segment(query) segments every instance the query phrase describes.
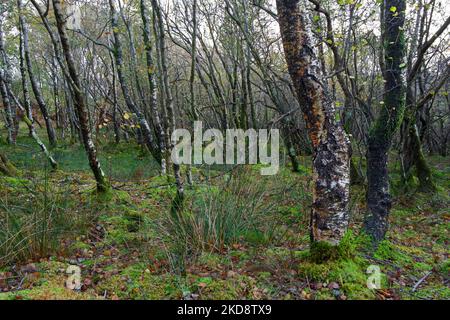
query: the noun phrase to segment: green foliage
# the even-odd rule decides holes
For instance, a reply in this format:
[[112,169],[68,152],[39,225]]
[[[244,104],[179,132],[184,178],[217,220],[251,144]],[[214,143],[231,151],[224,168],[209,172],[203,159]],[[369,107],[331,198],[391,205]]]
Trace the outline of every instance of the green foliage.
[[[184,257],[191,254],[195,255],[205,251],[221,251],[226,247],[237,242],[242,238],[254,243],[267,243],[270,239],[270,232],[275,229],[273,223],[268,218],[274,203],[270,201],[263,201],[265,194],[264,185],[255,181],[251,171],[244,171],[232,176],[223,186],[221,193],[202,188],[198,189],[194,196],[190,195],[191,205],[189,209],[168,216],[161,225],[164,233],[169,239],[173,247],[178,247]],[[264,231],[259,228],[264,227]]]
[[349,299],[371,299],[375,298],[373,290],[367,288],[367,278],[366,269],[369,264],[365,261],[361,259],[348,260],[347,258],[342,260],[332,261],[320,264],[306,261],[299,264],[298,272],[303,277],[307,277],[311,281],[327,284],[334,282],[339,284],[340,289]]
[[16,261],[25,261],[29,259],[45,256],[58,249],[62,237],[75,233],[82,232],[92,221],[93,212],[80,206],[74,202],[69,188],[49,183],[47,174],[42,179],[28,180],[9,178],[1,178],[7,187],[0,191],[0,265]]
[[208,300],[231,300],[242,299],[243,297],[250,298],[252,297],[248,293],[249,289],[255,284],[255,280],[246,276],[238,276],[236,277],[223,280],[221,279],[214,279],[210,277],[198,277],[188,278],[188,282],[192,283],[190,287],[192,292],[199,292],[201,299]]
[[322,263],[328,261],[332,261],[342,259],[352,258],[355,254],[359,242],[350,230],[344,236],[339,244],[340,245],[332,245],[328,243],[321,241],[312,243],[310,249],[310,258],[312,262],[318,263]]
[[178,299],[182,298],[182,287],[180,284],[181,279],[176,276],[173,276],[169,274],[161,275],[156,275],[149,273],[147,267],[143,264],[135,264],[123,269],[119,275],[115,275],[100,284],[97,289],[100,292],[107,292],[110,296],[122,299],[154,300],[169,299]]
[[[301,158],[305,171],[294,175],[288,167],[281,167],[276,179],[260,177],[258,165],[242,169],[220,168],[213,170],[192,168],[197,182],[193,187],[186,186],[186,208],[175,221],[167,214],[176,191],[172,175],[160,176],[150,169],[152,161],[134,144],[100,145],[101,152],[112,158],[102,164],[114,187],[113,191],[100,199],[94,191],[95,185],[81,147],[62,144],[55,152],[63,158],[61,171],[46,173],[46,162],[37,150],[28,148],[33,142],[22,136],[17,147],[2,145],[21,170],[20,178],[0,178],[0,224],[5,222],[6,213],[11,226],[0,225],[1,236],[17,234],[17,240],[25,244],[28,235],[44,228],[32,230],[33,217],[44,217],[45,208],[51,217],[47,234],[41,241],[35,241],[0,268],[0,273],[14,270],[11,264],[29,260],[37,261],[41,256],[63,256],[62,263],[50,261],[36,264],[41,275],[38,279],[26,279],[22,291],[0,294],[0,299],[103,299],[106,290],[106,299],[180,299],[184,298],[213,299],[340,299],[343,294],[348,299],[376,299],[380,293],[367,288],[367,267],[375,263],[382,268],[382,289],[401,298],[448,299],[450,292],[442,284],[448,276],[447,242],[449,226],[447,221],[449,169],[445,158],[437,157],[429,158],[439,190],[431,196],[417,193],[413,187],[408,193],[395,189],[389,237],[372,255],[368,254],[369,240],[349,232],[337,248],[320,243],[312,250],[306,250],[309,242],[308,221],[311,198],[309,181],[311,175],[309,157]],[[85,292],[75,292],[64,288],[66,261],[82,256],[83,278],[90,277],[93,283]],[[364,194],[363,188],[353,188],[352,193],[352,230],[358,230]],[[390,177],[395,187],[401,176],[398,163],[390,162]],[[93,243],[87,232],[93,222],[100,227],[98,239]],[[415,292],[411,291],[412,286],[429,271],[433,272]],[[46,242],[47,254],[29,254]],[[299,283],[309,283],[309,287],[292,290]],[[339,289],[331,289],[337,282]]]
[[[122,143],[118,145],[114,144],[98,145],[99,158],[106,176],[115,180],[124,181],[132,180],[137,181],[141,181],[157,175],[159,168],[157,162],[148,155],[142,156],[140,147],[133,143]],[[16,147],[5,146],[6,152],[10,160],[16,165],[18,169],[35,171],[42,170],[49,166],[48,162],[32,138],[25,135],[19,135]],[[90,172],[89,162],[83,147],[78,144],[66,144],[62,141],[59,146],[52,150],[54,158],[58,163],[60,170],[64,172]],[[46,135],[44,131],[38,132],[43,139],[44,144],[49,144],[44,138]]]

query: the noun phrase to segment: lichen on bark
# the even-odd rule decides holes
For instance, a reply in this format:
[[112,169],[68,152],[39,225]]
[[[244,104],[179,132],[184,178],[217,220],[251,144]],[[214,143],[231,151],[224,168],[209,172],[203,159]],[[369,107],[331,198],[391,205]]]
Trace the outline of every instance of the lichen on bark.
[[[404,34],[404,28],[406,4],[405,0],[386,0],[383,7],[384,17],[382,24],[384,32],[382,36],[385,50],[383,76],[385,83],[383,101],[379,116],[369,133],[367,159],[367,169],[368,187],[367,196],[368,212],[365,218],[364,227],[366,233],[372,237],[374,241],[378,242],[383,239],[388,229],[388,218],[391,206],[391,197],[389,191],[388,164],[388,154],[394,136],[403,120],[406,96],[405,83],[405,76],[403,68],[406,48]],[[394,6],[397,10],[391,10]]]
[[288,67],[304,117],[313,149],[313,199],[310,228],[312,243],[322,241],[332,245],[338,245],[347,228],[349,216],[350,158],[350,142],[340,122],[336,121],[336,111],[334,103],[329,97],[327,90],[327,82],[323,76],[317,56],[314,49],[313,37],[307,15],[301,7],[299,0],[277,0],[278,16],[285,54]]

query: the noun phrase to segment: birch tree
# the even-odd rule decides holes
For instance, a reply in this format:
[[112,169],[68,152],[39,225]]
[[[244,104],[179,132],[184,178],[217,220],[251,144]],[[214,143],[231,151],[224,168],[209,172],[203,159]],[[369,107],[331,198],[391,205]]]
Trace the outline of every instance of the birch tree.
[[151,25],[150,18],[150,14],[145,0],[140,0],[141,17],[143,24],[143,35],[146,57],[147,71],[149,86],[150,106],[153,116],[153,120],[158,136],[161,159],[161,171],[163,175],[167,173],[167,166],[165,157],[167,152],[166,147],[166,142],[165,132],[158,106],[158,102],[156,72],[156,66],[153,51]]
[[13,109],[12,103],[8,94],[7,85],[5,81],[8,77],[7,69],[8,67],[8,63],[6,54],[5,49],[4,32],[3,27],[4,22],[3,18],[4,10],[4,4],[0,4],[0,94],[2,98],[6,121],[7,133],[7,142],[10,144],[16,144],[15,121],[15,112]]
[[70,77],[72,87],[74,102],[79,120],[82,139],[88,158],[91,169],[93,172],[97,185],[97,191],[102,193],[110,191],[110,186],[101,168],[100,163],[97,157],[97,151],[91,136],[88,120],[88,114],[87,107],[85,103],[86,100],[83,93],[80,80],[75,65],[75,63],[66,30],[66,18],[64,15],[64,11],[61,0],[52,0],[56,23],[62,48]]
[[[163,80],[163,84],[170,131],[173,132],[177,129],[176,124],[176,118],[174,110],[174,106],[173,97],[169,81],[167,57],[164,22],[158,0],[151,0],[153,11],[154,9],[155,24],[157,27],[159,34],[158,43],[161,61],[161,77]],[[176,163],[173,163],[173,168],[177,189],[177,195],[174,201],[173,210],[178,211],[182,208],[184,199],[184,191],[183,180],[181,174],[180,165]],[[175,142],[171,141],[170,151],[172,150]]]
[[136,116],[140,125],[140,129],[144,137],[145,142],[149,150],[155,158],[155,159],[159,161],[164,173],[166,166],[162,160],[161,150],[158,148],[158,144],[155,141],[149,124],[144,114],[140,109],[140,107],[136,104],[131,95],[129,87],[126,81],[126,78],[124,72],[122,43],[121,43],[119,23],[119,15],[115,4],[115,0],[109,0],[111,15],[111,23],[114,39],[114,51],[113,49],[118,77],[124,99],[127,106]]
[[327,85],[320,68],[307,15],[301,5],[299,0],[277,0],[278,17],[285,55],[290,75],[292,80],[307,124],[309,136],[313,146],[313,199],[310,230],[312,243],[323,242],[333,245],[338,245],[348,227],[349,213],[349,194],[350,178],[349,163],[350,147],[348,138],[342,126],[336,119],[336,107],[327,92]]
[[23,10],[24,6],[22,0],[18,1],[19,16],[19,20],[23,50],[25,60],[26,64],[26,68],[34,95],[38,104],[46,125],[46,128],[49,141],[51,147],[56,147],[57,143],[56,135],[50,115],[49,109],[42,94],[41,90],[35,75],[33,69],[30,50],[29,45],[29,34],[28,27]]

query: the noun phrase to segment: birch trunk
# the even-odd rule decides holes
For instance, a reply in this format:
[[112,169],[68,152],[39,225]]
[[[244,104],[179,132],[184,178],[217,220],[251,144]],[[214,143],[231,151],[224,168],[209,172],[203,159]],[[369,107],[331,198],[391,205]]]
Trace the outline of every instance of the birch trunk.
[[63,13],[62,0],[53,0],[53,7],[61,43],[71,81],[75,106],[78,115],[82,138],[83,143],[88,156],[90,166],[95,177],[98,192],[106,192],[110,190],[110,186],[106,179],[97,156],[97,151],[92,139],[88,123],[88,112],[85,103],[85,99],[81,90],[81,83],[78,76],[68,38],[66,32],[66,20]]
[[18,0],[19,14],[19,19],[20,27],[22,34],[23,50],[27,69],[32,89],[37,102],[45,122],[50,145],[52,147],[56,147],[57,141],[55,131],[50,117],[48,108],[43,97],[39,86],[34,74],[32,64],[29,46],[29,35],[28,28],[23,11],[23,0]]
[[[159,34],[159,46],[161,58],[161,77],[162,75],[166,99],[166,106],[170,128],[172,132],[176,130],[176,120],[173,103],[173,98],[169,82],[168,74],[167,57],[166,49],[164,23],[159,5],[157,0],[152,0],[151,3],[156,17]],[[173,162],[173,167],[177,190],[177,196],[174,202],[173,210],[178,211],[182,208],[184,199],[184,188],[179,165]],[[174,141],[171,141],[170,150],[172,150],[174,146]]]
[[312,40],[312,34],[307,21],[307,15],[299,6],[300,0],[277,0],[278,17],[287,64],[308,129],[309,136],[312,142],[314,151],[313,158],[313,200],[311,216],[311,241],[316,242],[323,242],[333,245],[338,245],[348,226],[349,219],[350,153],[349,140],[341,124],[335,120],[336,114],[334,103],[328,96],[326,90],[326,82],[322,77],[320,70],[319,61],[314,51]]
[[153,47],[151,41],[151,23],[149,19],[149,12],[145,0],[141,0],[140,4],[141,6],[141,15],[143,23],[143,35],[146,55],[147,69],[150,92],[150,106],[153,116],[153,121],[157,131],[161,156],[161,172],[164,176],[167,172],[167,166],[165,157],[166,155],[166,140],[165,131],[161,119],[160,113],[158,109],[157,84],[155,76],[156,70],[153,55]]
[[8,144],[16,144],[15,133],[15,123],[14,119],[16,114],[13,114],[12,105],[8,94],[7,87],[7,83],[3,79],[7,80],[7,62],[5,50],[3,28],[3,22],[2,18],[3,10],[0,10],[0,74],[0,94],[2,98],[4,110],[5,110],[7,130],[7,140]]
[[25,62],[25,56],[24,37],[22,29],[22,25],[24,24],[24,17],[22,17],[22,9],[23,5],[22,0],[18,0],[19,16],[20,45],[20,70],[23,96],[24,106],[26,110],[26,114],[31,123],[30,136],[32,136],[32,132],[34,128],[33,119],[32,108],[27,78],[27,68]]
[[109,0],[111,15],[111,23],[114,39],[114,55],[116,64],[119,83],[120,83],[125,102],[130,111],[134,113],[138,119],[139,125],[144,138],[145,144],[155,159],[161,164],[161,155],[154,141],[152,131],[149,124],[144,115],[134,101],[131,95],[130,90],[127,84],[124,72],[123,53],[122,45],[119,32],[118,18],[119,18],[117,10],[115,6],[114,0]]

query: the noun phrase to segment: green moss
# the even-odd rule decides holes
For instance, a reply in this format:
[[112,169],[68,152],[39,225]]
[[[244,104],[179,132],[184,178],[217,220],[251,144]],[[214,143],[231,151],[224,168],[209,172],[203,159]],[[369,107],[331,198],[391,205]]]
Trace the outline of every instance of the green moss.
[[413,265],[413,269],[416,271],[429,271],[433,269],[434,268],[430,265],[422,262],[415,262]]
[[29,186],[31,183],[29,180],[15,177],[8,177],[4,176],[6,177],[0,177],[1,184],[3,184],[9,187],[13,188],[17,188],[25,186]]
[[383,240],[385,241],[380,242],[377,248],[377,249],[374,253],[374,257],[377,259],[390,261],[396,263],[403,264],[407,264],[412,263],[412,258],[403,253],[400,249],[387,240]]
[[104,224],[106,230],[105,241],[104,239],[105,244],[110,245],[116,245],[121,244],[128,243],[136,239],[138,235],[134,233],[139,229],[139,225],[141,217],[138,218],[134,216],[131,217],[131,213],[129,212],[112,216],[104,215],[99,218],[99,221]]
[[61,277],[54,278],[49,281],[42,284],[31,289],[23,290],[15,292],[0,294],[0,300],[88,300],[101,299],[101,297],[92,292],[80,292],[71,290],[65,287],[64,285],[66,277]]
[[270,240],[267,234],[259,230],[248,230],[243,233],[243,237],[245,240],[247,242],[254,245],[263,245],[267,244],[271,241]]
[[67,279],[66,271],[69,264],[61,262],[48,260],[37,264],[38,276],[35,278],[30,278],[23,283],[23,286],[29,287],[29,289],[2,294],[0,294],[0,300],[52,300],[77,300],[100,299],[91,289],[85,292],[79,292],[71,290],[65,287],[65,282]]
[[343,260],[318,264],[310,262],[302,262],[299,266],[299,275],[308,279],[311,281],[322,283],[328,283],[335,282],[340,285],[340,290],[350,299],[373,299],[375,296],[373,290],[367,288],[367,282],[368,276],[366,273],[366,269],[369,264],[365,261],[360,259],[358,260]]
[[144,265],[139,264],[125,270],[119,275],[115,275],[105,281],[100,283],[96,289],[100,292],[107,292],[112,297],[117,297],[121,299],[156,300],[171,299],[181,299],[183,293],[179,278],[170,274],[158,275],[154,275],[147,272]]
[[92,191],[90,195],[91,196],[91,200],[93,200],[99,203],[103,203],[107,204],[109,203],[122,204],[120,203],[126,204],[131,202],[131,198],[129,194],[127,192],[119,190],[114,190],[110,188],[107,188],[109,189],[103,192],[99,192],[96,190]]
[[124,215],[124,219],[127,220],[127,230],[130,232],[137,232],[140,228],[141,226],[144,222],[144,217],[142,213],[134,210],[127,210]]
[[87,244],[81,241],[75,241],[70,247],[71,250],[74,251],[89,250],[90,248],[91,247]]
[[280,260],[284,261],[288,260],[291,256],[291,250],[288,249],[283,247],[272,247],[274,248],[269,248],[265,251],[264,255],[269,262]]
[[206,252],[204,252],[199,256],[198,260],[198,264],[206,266],[210,268],[210,269],[214,269],[218,267],[218,265],[228,265],[229,261],[227,257],[218,254]]
[[234,300],[246,298],[251,298],[251,294],[249,293],[256,283],[255,279],[245,276],[238,276],[235,278],[229,278],[225,280],[219,279],[213,279],[209,277],[203,278],[196,278],[189,280],[192,282],[191,289],[194,292],[198,292],[202,300]]
[[312,262],[318,263],[322,263],[328,261],[332,261],[345,258],[351,258],[355,254],[359,241],[353,234],[351,231],[348,231],[341,240],[340,245],[333,245],[323,241],[319,241],[311,243],[310,252],[310,258]]

